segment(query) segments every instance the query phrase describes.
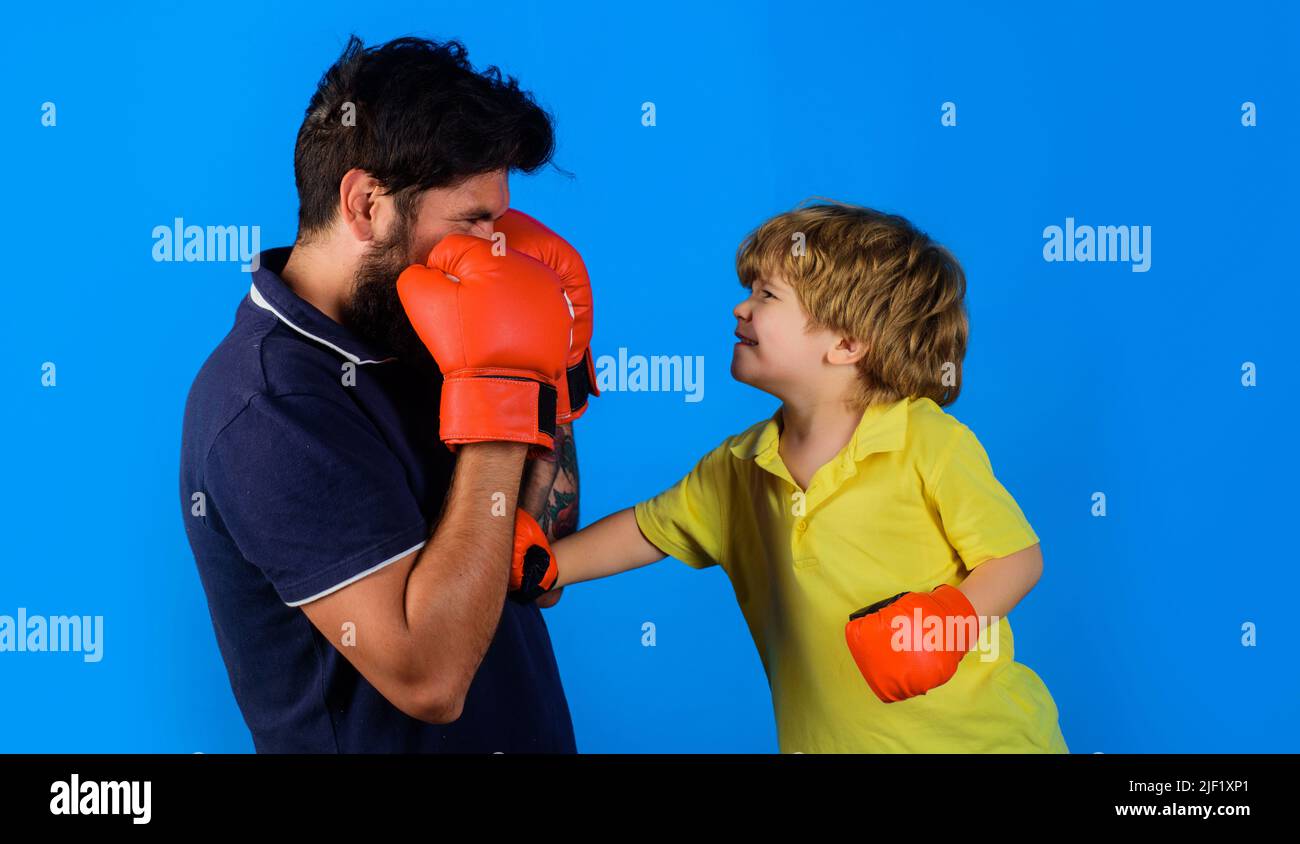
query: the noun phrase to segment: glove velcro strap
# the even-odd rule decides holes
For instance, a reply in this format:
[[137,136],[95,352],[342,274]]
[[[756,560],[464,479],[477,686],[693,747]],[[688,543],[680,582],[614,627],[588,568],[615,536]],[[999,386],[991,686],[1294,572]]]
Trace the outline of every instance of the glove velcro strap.
[[880,610],[890,605],[909,593],[905,591],[897,594],[891,597],[883,599],[856,611],[849,616],[850,621],[858,619]]
[[522,569],[520,587],[508,593],[508,597],[519,603],[527,604],[535,600],[550,589],[557,577],[552,565],[552,555],[547,548],[537,545],[532,545],[524,553],[520,564]]
[[549,449],[554,447],[557,395],[556,387],[536,375],[515,370],[463,370],[444,377],[440,403],[439,437],[449,446],[461,443],[488,441],[510,441],[527,443]]
[[569,418],[577,418],[586,410],[589,395],[600,396],[595,384],[594,365],[589,347],[579,362],[567,368],[566,374],[570,408]]

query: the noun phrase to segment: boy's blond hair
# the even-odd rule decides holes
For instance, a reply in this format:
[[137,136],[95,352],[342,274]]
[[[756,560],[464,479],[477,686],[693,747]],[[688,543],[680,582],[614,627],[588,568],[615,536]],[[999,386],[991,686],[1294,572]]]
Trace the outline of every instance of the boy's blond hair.
[[859,408],[909,397],[929,397],[942,407],[953,403],[960,392],[962,367],[969,330],[964,304],[965,274],[956,257],[902,217],[835,201],[803,202],[793,210],[769,219],[748,235],[737,250],[736,265],[739,281],[748,289],[757,278],[778,276],[793,288],[809,320],[808,331],[825,328],[864,342],[868,351],[857,364],[859,377],[850,403]]

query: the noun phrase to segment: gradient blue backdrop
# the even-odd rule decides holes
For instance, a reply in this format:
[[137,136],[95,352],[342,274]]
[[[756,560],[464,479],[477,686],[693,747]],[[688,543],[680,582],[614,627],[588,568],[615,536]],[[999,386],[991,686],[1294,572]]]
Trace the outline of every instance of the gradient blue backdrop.
[[[177,461],[182,404],[194,372],[228,328],[250,279],[231,263],[154,263],[150,230],[179,216],[198,225],[260,225],[263,247],[289,243],[296,229],[291,147],[309,93],[353,30],[371,43],[404,34],[462,38],[476,65],[497,64],[519,77],[557,117],[561,174],[514,180],[514,202],[566,234],[584,253],[596,284],[596,353],[704,355],[705,400],[687,404],[680,393],[607,393],[578,425],[584,525],[676,482],[706,450],[775,410],[775,399],[730,380],[735,245],[755,223],[816,194],[902,212],[951,248],[966,266],[973,331],[962,398],[949,411],[973,428],[1044,542],[1045,576],[1012,616],[1020,658],[1047,682],[1073,752],[1300,751],[1300,687],[1294,619],[1296,428],[1297,12],[1243,2],[1145,11],[1125,2],[974,10],[963,4],[658,4],[630,12],[609,4],[328,2],[155,4],[113,9],[48,2],[9,8],[10,40],[3,53],[6,274],[0,320],[0,382],[3,386],[0,613],[105,615],[104,661],[88,666],[76,654],[0,654],[0,751],[250,751],[252,746],[228,686],[177,507]],[[548,617],[582,751],[772,752],[777,748],[766,682],[725,574],[667,562],[568,591]],[[1082,223],[1152,225],[1152,268],[1042,261],[1042,230],[1070,216]],[[42,362],[58,364],[58,387],[40,386]],[[1241,126],[1241,103],[1257,102],[1259,126]],[[940,126],[942,102],[957,103],[958,127]],[[1242,362],[1258,365],[1258,387],[1240,385]],[[1108,517],[1089,514],[1094,491],[1108,495]],[[657,104],[657,127],[641,126],[641,102]],[[58,127],[40,126],[44,101],[57,104]],[[641,646],[644,621],[657,624],[657,647]],[[1240,644],[1244,622],[1258,625],[1257,647]]]

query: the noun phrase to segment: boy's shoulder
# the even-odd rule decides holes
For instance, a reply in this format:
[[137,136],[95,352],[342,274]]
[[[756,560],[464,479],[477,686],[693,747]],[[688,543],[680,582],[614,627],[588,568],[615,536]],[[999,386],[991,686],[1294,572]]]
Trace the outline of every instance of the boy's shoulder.
[[770,447],[775,447],[779,441],[778,410],[770,416],[755,422],[747,428],[726,438],[710,452],[710,456],[721,460],[731,456],[741,459],[752,459]]
[[929,477],[958,450],[983,453],[983,447],[972,429],[929,398],[910,399],[908,418],[907,448],[923,475]]
[[960,429],[969,429],[959,420],[928,397],[908,399],[908,422],[909,434],[914,432],[916,436],[927,441],[938,439],[949,439]]
[[924,397],[908,400],[907,447],[919,464],[933,467],[961,438],[974,438],[974,434],[968,426],[929,398]]

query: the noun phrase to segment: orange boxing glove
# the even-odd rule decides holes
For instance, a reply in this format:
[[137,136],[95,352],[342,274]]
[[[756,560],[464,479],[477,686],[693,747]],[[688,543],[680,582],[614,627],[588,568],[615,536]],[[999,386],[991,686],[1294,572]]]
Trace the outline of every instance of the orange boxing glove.
[[951,679],[964,655],[978,641],[979,623],[973,607],[961,591],[949,585],[941,585],[928,593],[904,592],[861,609],[851,615],[845,629],[849,649],[859,669],[873,691],[882,702],[891,703],[926,693]]
[[553,587],[558,577],[558,568],[544,532],[535,519],[522,508],[517,508],[508,597],[520,603],[530,603]]
[[441,439],[453,452],[458,444],[497,440],[529,443],[531,457],[554,448],[558,386],[563,379],[572,321],[558,276],[544,264],[524,254],[507,249],[504,254],[493,255],[494,244],[486,239],[463,235],[447,235],[431,250],[426,266],[411,265],[398,277],[397,290],[406,314],[443,373],[439,426]]
[[581,256],[573,246],[534,218],[511,208],[494,222],[494,230],[505,234],[507,248],[521,251],[546,264],[560,277],[573,318],[573,327],[566,363],[566,377],[560,380],[557,421],[564,424],[580,417],[587,408],[589,395],[599,396],[590,346],[594,328],[593,298],[589,276]]

